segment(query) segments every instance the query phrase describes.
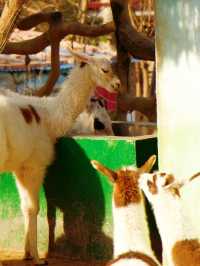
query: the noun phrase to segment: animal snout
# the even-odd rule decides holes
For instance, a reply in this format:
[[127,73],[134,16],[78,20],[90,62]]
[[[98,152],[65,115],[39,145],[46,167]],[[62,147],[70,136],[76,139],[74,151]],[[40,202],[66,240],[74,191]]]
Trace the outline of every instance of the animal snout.
[[117,90],[119,90],[121,84],[120,81],[116,81],[116,82],[112,84],[112,87]]
[[97,130],[104,130],[105,129],[105,125],[97,118],[95,118],[94,121],[94,129]]

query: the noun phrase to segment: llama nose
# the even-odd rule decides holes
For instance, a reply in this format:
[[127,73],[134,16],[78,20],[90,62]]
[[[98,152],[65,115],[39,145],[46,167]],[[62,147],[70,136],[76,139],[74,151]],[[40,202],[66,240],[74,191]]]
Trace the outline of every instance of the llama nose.
[[120,81],[116,82],[116,88],[119,89],[120,87],[120,82],[118,82]]
[[115,82],[112,86],[113,88],[118,90],[120,87],[120,82],[118,81],[119,82]]

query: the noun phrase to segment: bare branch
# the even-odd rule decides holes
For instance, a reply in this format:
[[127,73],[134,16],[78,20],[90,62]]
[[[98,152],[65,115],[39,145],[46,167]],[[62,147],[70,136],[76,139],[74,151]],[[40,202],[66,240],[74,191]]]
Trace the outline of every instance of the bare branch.
[[[95,37],[105,35],[113,32],[115,28],[114,27],[114,23],[110,22],[101,26],[91,26],[77,22],[67,24],[63,22],[61,22],[54,32],[55,33],[53,41],[60,41],[69,34],[73,34],[83,36]],[[34,54],[39,52],[45,48],[50,45],[50,28],[48,31],[35,38],[28,40],[20,42],[8,42],[3,52],[5,54]],[[48,21],[52,24],[58,21],[51,18],[59,15],[53,15],[52,13],[39,13],[41,14],[33,15],[22,20],[17,26],[21,29],[28,29],[36,25],[36,16],[40,22]],[[54,14],[60,13],[58,12],[54,12]]]
[[155,60],[155,49],[154,42],[142,33],[137,32],[133,25],[132,17],[130,9],[130,0],[111,0],[111,4],[116,31],[115,32],[117,44],[118,73],[121,80],[124,92],[127,92],[129,86],[128,81],[128,77],[130,61],[130,54],[136,58],[146,60]]
[[149,98],[141,97],[134,97],[127,94],[126,96],[121,96],[118,100],[118,104],[119,108],[122,112],[133,111],[138,111],[147,116],[150,122],[155,122],[156,120],[156,97],[147,97]]
[[30,54],[34,54],[39,52],[46,48],[46,47],[50,45],[50,41],[48,37],[48,33],[44,33],[39,36],[35,38],[28,40],[20,42],[8,42],[5,47],[2,53],[7,54],[19,54],[23,55]]
[[134,57],[138,59],[155,61],[155,46],[154,41],[153,41],[144,34],[136,31],[133,27],[129,27],[128,24],[124,23],[125,25],[119,31],[120,41],[123,45],[124,48]]
[[33,94],[33,95],[41,97],[45,95],[50,95],[52,91],[53,87],[55,84],[58,78],[59,78],[60,72],[59,47],[60,42],[55,42],[57,43],[52,43],[51,48],[51,71],[49,75],[48,79],[45,85],[43,86],[34,93]]
[[111,0],[111,5],[114,19],[117,30],[116,33],[121,44],[125,50],[133,55],[136,59],[150,60],[154,61],[155,59],[155,47],[154,40],[151,39],[144,34],[140,32],[137,32],[133,25],[134,25],[132,18],[130,7],[130,0]]
[[50,32],[51,51],[51,71],[49,75],[48,80],[44,86],[43,86],[33,94],[39,96],[50,95],[56,82],[59,77],[60,73],[60,58],[59,53],[60,41],[57,35],[57,29],[62,22],[60,20],[60,23],[57,23],[50,25],[49,34]]
[[21,30],[28,30],[42,23],[46,22],[50,24],[53,23],[59,22],[62,20],[62,16],[61,12],[57,11],[59,12],[38,13],[32,15],[25,18],[21,20],[17,23],[17,27]]
[[68,24],[64,23],[62,19],[62,14],[59,12],[52,12],[48,13],[40,13],[32,15],[22,20],[18,24],[18,28],[23,30],[27,30],[43,22],[47,22],[49,25],[49,30],[46,32],[35,38],[21,42],[8,42],[3,52],[6,54],[23,54],[25,55],[37,53],[44,49],[51,44],[51,71],[47,83],[43,86],[34,94],[38,96],[42,96],[50,94],[59,76],[60,72],[59,50],[59,46],[60,42],[66,35],[70,34],[74,34],[82,36],[88,36],[95,37],[110,33],[114,31],[114,23],[109,23],[98,27],[96,26],[91,26],[83,24],[77,22]]
[[37,53],[44,49],[51,44],[51,71],[46,84],[33,94],[39,96],[49,95],[51,92],[58,78],[60,73],[59,48],[60,41],[67,35],[72,34],[83,36],[87,36],[96,37],[102,35],[107,34],[114,31],[114,23],[109,23],[98,27],[96,26],[91,27],[89,25],[78,23],[79,22],[67,24],[62,21],[62,17],[60,12],[53,12],[51,13],[43,13],[35,14],[31,16],[24,19],[18,23],[18,28],[24,30],[29,29],[43,22],[48,22],[50,26],[48,31],[33,39],[21,42],[8,42],[3,52],[6,54],[32,54]]
[[6,54],[33,54],[39,52],[48,46],[51,45],[52,70],[49,77],[47,84],[39,90],[38,95],[49,94],[53,87],[59,74],[59,43],[66,35],[73,34],[81,36],[95,37],[105,35],[114,32],[115,30],[117,39],[118,61],[118,72],[126,91],[128,87],[128,72],[130,60],[129,54],[131,53],[134,57],[143,59],[154,60],[154,43],[147,37],[141,33],[138,33],[134,28],[131,20],[131,16],[129,10],[129,0],[111,0],[111,3],[113,11],[114,21],[100,26],[91,26],[77,22],[67,24],[63,22],[61,13],[59,12],[41,13],[32,15],[22,20],[18,24],[18,28],[25,30],[29,29],[43,22],[46,22],[50,25],[49,30],[37,37],[30,40],[17,43],[15,42],[8,42],[3,51]]

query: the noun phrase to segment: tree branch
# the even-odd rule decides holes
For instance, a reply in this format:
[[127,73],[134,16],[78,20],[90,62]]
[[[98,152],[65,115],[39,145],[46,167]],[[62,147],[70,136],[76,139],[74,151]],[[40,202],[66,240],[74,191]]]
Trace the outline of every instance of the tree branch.
[[155,59],[155,46],[154,41],[153,41],[144,34],[136,31],[134,28],[124,22],[124,26],[119,29],[120,42],[121,42],[124,48],[135,58],[143,60],[147,60],[154,61]]
[[[63,22],[61,23],[60,23],[56,30],[55,35],[56,33],[56,40],[53,41],[60,41],[65,37],[70,34],[73,34],[83,36],[96,37],[108,34],[113,32],[115,28],[113,23],[112,22],[105,24],[101,26],[91,26],[77,22],[67,24]],[[50,45],[50,30],[48,30],[48,31],[35,38],[28,40],[20,42],[8,42],[4,50],[3,51],[4,54],[34,54],[39,52],[44,49],[48,46]],[[28,26],[25,27],[21,26],[25,22],[20,22],[20,29],[27,29],[36,24],[35,23],[35,22],[31,20],[33,19],[35,15],[29,17],[29,22]],[[42,14],[40,14],[41,18],[40,17],[40,21],[44,21],[42,17]],[[44,16],[46,20],[47,15],[45,13]],[[22,20],[25,21],[26,19]]]
[[51,92],[59,76],[60,72],[59,47],[60,42],[65,36],[70,34],[74,34],[82,36],[86,36],[95,37],[110,33],[114,31],[114,24],[110,23],[100,26],[90,26],[85,24],[77,23],[79,22],[67,24],[63,22],[62,15],[60,12],[52,12],[48,13],[40,13],[32,15],[22,20],[18,24],[18,28],[22,30],[27,30],[43,22],[47,22],[49,25],[48,31],[35,38],[21,42],[8,42],[2,53],[9,54],[23,54],[25,55],[37,53],[44,49],[51,44],[51,71],[46,84],[33,94],[39,96],[49,95]]
[[129,95],[125,95],[127,96],[123,96],[118,99],[118,104],[119,108],[122,112],[133,111],[138,111],[147,116],[150,122],[155,122],[156,120],[156,97],[147,97],[149,98],[141,97],[133,97]]
[[119,76],[125,93],[128,91],[129,84],[128,83],[129,79],[128,77],[130,61],[130,54],[138,59],[149,60],[155,60],[155,49],[154,42],[142,33],[137,32],[133,25],[132,17],[130,9],[130,0],[111,0],[111,6],[116,30],[115,32],[117,44],[118,71]]
[[133,25],[134,25],[131,12],[130,5],[131,0],[111,0],[111,5],[114,19],[117,30],[116,33],[122,46],[125,50],[133,55],[136,59],[150,60],[154,61],[155,59],[155,47],[154,40],[153,40],[148,37],[143,33],[139,32],[137,32]]
[[122,23],[122,18],[127,16],[123,1],[121,6],[116,0],[111,0],[111,5],[115,27],[116,44],[117,52],[117,63],[118,61],[117,67],[119,78],[120,78],[123,90],[123,91],[127,92],[128,90],[128,71],[130,63],[130,60],[129,55],[126,49],[124,49],[122,42],[121,44],[120,36],[120,32],[119,32],[121,25],[122,24],[126,22],[124,22]]
[[[25,55],[37,53],[39,52],[51,44],[52,69],[47,84],[40,89],[38,93],[40,95],[44,93],[50,93],[59,75],[59,42],[65,37],[70,34],[73,34],[81,36],[95,37],[105,35],[114,32],[115,30],[117,39],[118,63],[118,72],[126,91],[128,87],[128,72],[130,60],[129,54],[131,53],[134,57],[142,59],[153,60],[154,58],[154,43],[147,37],[141,33],[139,33],[134,29],[131,21],[131,17],[129,9],[129,0],[111,0],[111,4],[113,12],[114,21],[100,26],[91,26],[77,22],[67,24],[63,22],[61,12],[40,13],[32,15],[22,20],[18,24],[18,28],[25,30],[29,29],[43,22],[47,22],[49,25],[49,29],[38,37],[21,42],[8,42],[3,50],[3,53],[8,54],[23,54]],[[20,0],[23,1],[27,0]]]
[[35,38],[28,40],[20,42],[8,42],[5,47],[2,53],[7,54],[19,54],[23,55],[30,54],[35,54],[41,51],[51,44],[48,36],[48,32],[46,32]]
[[44,13],[42,12],[34,14],[25,18],[21,20],[17,23],[17,27],[21,30],[28,30],[40,24],[45,22],[50,24],[53,23],[60,22],[62,19],[62,13],[58,11],[56,12],[52,12]]
[[57,30],[62,22],[62,20],[58,21],[54,22],[55,23],[50,24],[49,33],[50,37],[51,49],[51,71],[49,75],[48,79],[45,85],[43,86],[32,95],[40,96],[49,95],[50,95],[54,86],[56,82],[59,77],[60,73],[60,54],[59,56],[60,41],[57,35],[56,35],[58,31]]

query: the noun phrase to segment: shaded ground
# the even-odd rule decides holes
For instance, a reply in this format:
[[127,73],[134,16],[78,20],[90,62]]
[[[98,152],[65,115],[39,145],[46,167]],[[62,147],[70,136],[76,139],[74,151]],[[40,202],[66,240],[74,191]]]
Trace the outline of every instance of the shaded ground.
[[[3,263],[3,266],[33,266],[33,262],[29,261],[24,261],[22,260],[23,254],[20,252],[15,252],[11,251],[13,252],[2,252],[0,253],[0,257]],[[48,259],[48,265],[51,266],[105,266],[105,264],[107,263],[98,261],[99,262],[94,261],[90,261],[84,262],[76,260],[70,260],[66,258],[63,258],[59,257],[57,258],[52,258]]]

